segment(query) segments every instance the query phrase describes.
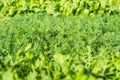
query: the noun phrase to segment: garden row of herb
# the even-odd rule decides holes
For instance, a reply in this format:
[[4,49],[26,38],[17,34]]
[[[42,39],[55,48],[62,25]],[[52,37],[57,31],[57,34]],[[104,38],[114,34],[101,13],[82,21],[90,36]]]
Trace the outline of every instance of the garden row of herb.
[[43,14],[28,14],[25,16],[16,16],[12,18],[5,18],[0,21],[0,79],[5,80],[22,80],[20,79],[29,80],[106,80],[110,79],[115,80],[120,79],[120,32],[120,23],[120,17],[111,16],[97,17],[94,18],[86,17],[82,19],[78,17],[68,16],[54,16]]

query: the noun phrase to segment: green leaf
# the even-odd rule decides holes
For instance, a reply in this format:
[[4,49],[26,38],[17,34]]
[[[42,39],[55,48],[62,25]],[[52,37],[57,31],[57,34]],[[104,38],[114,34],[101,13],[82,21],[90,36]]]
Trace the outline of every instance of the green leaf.
[[25,47],[25,51],[29,50],[32,46],[32,43],[30,43]]
[[2,80],[13,80],[13,73],[9,70],[5,72],[4,72],[2,76]]
[[36,79],[37,75],[37,72],[35,71],[33,72],[32,72],[27,76],[27,80],[38,80]]

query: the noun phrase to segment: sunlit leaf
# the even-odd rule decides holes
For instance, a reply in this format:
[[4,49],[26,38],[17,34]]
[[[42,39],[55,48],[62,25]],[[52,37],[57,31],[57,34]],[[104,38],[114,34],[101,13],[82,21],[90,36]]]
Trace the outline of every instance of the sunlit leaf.
[[13,80],[13,74],[10,70],[5,72],[4,72],[2,76],[2,80]]
[[29,50],[32,46],[32,43],[30,43],[25,47],[25,51]]
[[27,80],[38,80],[36,79],[37,75],[37,72],[33,71],[35,72],[31,72],[27,77]]

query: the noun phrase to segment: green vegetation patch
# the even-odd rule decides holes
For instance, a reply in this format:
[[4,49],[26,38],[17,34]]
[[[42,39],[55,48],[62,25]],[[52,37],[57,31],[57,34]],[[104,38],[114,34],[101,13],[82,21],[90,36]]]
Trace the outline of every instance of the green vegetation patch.
[[120,1],[118,0],[1,0],[0,3],[0,18],[7,16],[13,16],[17,14],[17,15],[20,14],[24,14],[33,12],[34,13],[44,12],[48,14],[57,15],[63,14],[66,15],[73,15],[82,16],[80,17],[88,16],[88,15],[93,17],[97,15],[101,16],[106,15],[118,15],[116,16],[120,15]]
[[53,16],[42,14],[28,14],[25,16],[16,16],[12,18],[8,18],[0,20],[0,79],[5,80],[9,79],[10,80],[18,80],[22,79],[27,80],[103,80],[114,79],[112,80],[120,79],[120,52],[120,23],[120,17],[109,16],[97,17],[94,18],[86,17],[82,19],[74,16],[64,17],[66,16]]

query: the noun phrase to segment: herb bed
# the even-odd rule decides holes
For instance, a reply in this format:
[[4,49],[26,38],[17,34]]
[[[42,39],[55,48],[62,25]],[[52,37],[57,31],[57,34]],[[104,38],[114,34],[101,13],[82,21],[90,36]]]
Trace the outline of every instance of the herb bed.
[[[120,23],[120,19],[119,17],[111,16],[95,17],[95,18],[86,17],[82,19],[78,17],[72,16],[52,16],[44,14],[29,14],[27,15],[17,16],[10,18],[5,19],[0,21],[0,79],[5,80],[18,80],[22,79],[29,80],[68,80],[106,80],[110,79],[114,80],[116,79],[120,79],[120,58],[119,60],[120,54]],[[7,75],[7,79],[6,78]]]

